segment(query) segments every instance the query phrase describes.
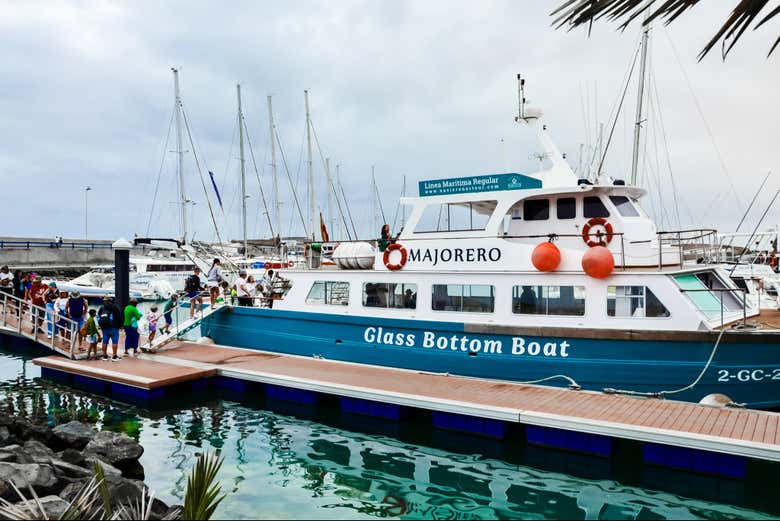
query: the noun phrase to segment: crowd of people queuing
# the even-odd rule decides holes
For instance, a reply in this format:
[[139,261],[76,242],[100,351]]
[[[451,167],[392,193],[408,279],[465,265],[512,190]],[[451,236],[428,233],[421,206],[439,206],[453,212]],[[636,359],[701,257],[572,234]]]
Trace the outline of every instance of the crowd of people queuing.
[[[145,314],[140,312],[137,299],[131,299],[123,309],[119,308],[112,296],[105,296],[100,307],[90,309],[88,300],[77,291],[61,291],[54,281],[44,283],[42,276],[35,273],[26,274],[20,270],[10,271],[7,265],[0,267],[0,302],[4,293],[17,299],[6,299],[9,308],[30,313],[31,318],[50,340],[55,337],[69,340],[75,334],[75,345],[78,350],[87,345],[87,359],[119,361],[120,332],[124,333],[124,356],[137,356],[140,342],[139,323],[145,318],[147,326],[147,340],[149,347],[157,335],[170,334],[176,310],[185,302],[189,303],[191,319],[204,303],[203,295],[208,294],[210,303],[229,302],[233,305],[253,306],[259,298],[270,299],[275,280],[281,279],[271,270],[267,270],[259,281],[242,269],[231,285],[222,271],[220,260],[215,258],[204,280],[198,266],[187,279],[182,293],[172,293],[160,312],[158,305],[152,305]],[[98,354],[98,343],[102,349]],[[109,358],[109,344],[112,348]]]

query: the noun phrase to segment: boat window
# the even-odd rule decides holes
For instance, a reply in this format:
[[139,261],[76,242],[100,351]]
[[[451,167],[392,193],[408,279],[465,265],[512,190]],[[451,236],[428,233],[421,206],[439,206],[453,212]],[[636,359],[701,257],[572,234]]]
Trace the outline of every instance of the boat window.
[[566,316],[585,316],[585,286],[533,286],[527,285],[525,286],[514,286],[512,300],[512,313],[519,314],[557,315]]
[[192,264],[162,264],[160,265],[150,264],[146,266],[146,271],[151,272],[184,272],[193,271],[196,265]]
[[432,287],[432,309],[438,311],[478,312],[489,313],[494,312],[494,287],[490,285],[469,285],[447,284],[434,284]]
[[642,286],[609,286],[607,294],[607,314],[611,317],[621,317],[648,318],[669,317],[670,313],[667,309],[649,288]]
[[559,220],[568,219],[572,219],[576,217],[576,198],[562,198],[557,200],[557,217]]
[[349,301],[349,283],[338,281],[315,281],[312,286],[306,299],[306,304],[348,305]]
[[599,197],[592,196],[583,198],[584,205],[583,208],[583,213],[585,218],[598,218],[609,217],[610,214],[603,202]]
[[773,285],[771,285],[765,288],[765,290],[767,295],[773,297],[777,297],[778,293],[777,288]]
[[695,306],[711,319],[719,317],[722,311],[743,311],[743,303],[744,293],[726,286],[714,272],[706,271],[693,274],[678,275],[674,277],[677,284]]
[[610,196],[610,201],[614,204],[621,216],[626,217],[637,217],[640,215],[638,211],[628,197],[624,196]]
[[549,200],[545,199],[534,199],[530,200],[523,201],[523,218],[528,221],[543,220],[547,220],[549,217]]
[[497,201],[493,200],[475,201],[463,203],[440,203],[430,204],[426,206],[415,229],[415,233],[462,231],[477,231],[485,229],[497,205]]
[[391,283],[365,283],[363,286],[363,306],[368,307],[403,309],[415,309],[417,297],[417,284]]

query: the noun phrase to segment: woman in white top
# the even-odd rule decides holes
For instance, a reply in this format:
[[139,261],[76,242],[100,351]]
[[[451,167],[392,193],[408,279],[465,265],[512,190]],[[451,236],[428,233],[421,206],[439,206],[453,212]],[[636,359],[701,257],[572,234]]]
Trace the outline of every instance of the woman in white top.
[[210,294],[210,305],[213,307],[216,303],[219,296],[219,287],[221,282],[225,280],[220,268],[221,268],[221,264],[220,260],[215,258],[207,274],[207,283]]

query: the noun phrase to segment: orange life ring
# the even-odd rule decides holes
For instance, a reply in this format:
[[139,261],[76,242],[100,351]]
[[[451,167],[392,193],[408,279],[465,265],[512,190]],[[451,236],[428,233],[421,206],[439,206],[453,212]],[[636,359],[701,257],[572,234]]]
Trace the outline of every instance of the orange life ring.
[[[389,270],[394,271],[400,270],[406,263],[408,257],[408,253],[405,247],[398,243],[390,243],[386,248],[384,252],[383,259],[384,264]],[[390,256],[391,252],[396,251],[400,251],[401,257],[400,262],[396,264],[390,262]]]
[[[600,217],[598,218],[592,218],[583,226],[582,235],[583,241],[590,247],[609,244],[612,240],[613,236],[613,226],[605,219]],[[590,229],[595,226],[603,226],[605,230],[605,234],[597,234],[598,240],[591,239]]]

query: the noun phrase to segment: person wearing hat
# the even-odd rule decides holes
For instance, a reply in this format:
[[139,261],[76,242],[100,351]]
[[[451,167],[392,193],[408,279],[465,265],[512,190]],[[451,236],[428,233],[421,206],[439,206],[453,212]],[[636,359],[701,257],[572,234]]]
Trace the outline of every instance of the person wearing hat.
[[123,326],[124,318],[115,304],[112,297],[106,296],[103,300],[103,304],[98,311],[98,325],[102,332],[102,360],[108,361],[107,351],[109,342],[112,342],[112,348],[113,354],[112,361],[119,361],[117,354],[119,339],[119,329]]
[[[86,314],[88,310],[88,303],[86,298],[82,297],[79,291],[74,291],[70,293],[70,297],[66,305],[66,313],[69,318],[77,323],[77,331],[81,331],[84,324]],[[78,347],[81,348],[82,339],[82,335],[78,334]]]

